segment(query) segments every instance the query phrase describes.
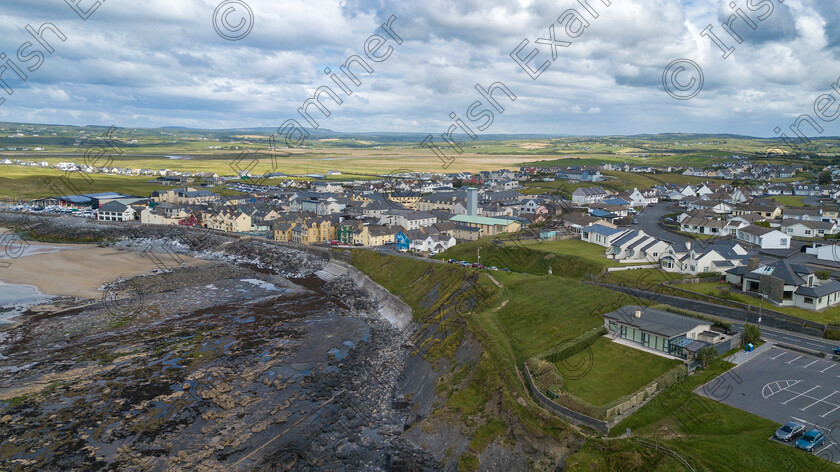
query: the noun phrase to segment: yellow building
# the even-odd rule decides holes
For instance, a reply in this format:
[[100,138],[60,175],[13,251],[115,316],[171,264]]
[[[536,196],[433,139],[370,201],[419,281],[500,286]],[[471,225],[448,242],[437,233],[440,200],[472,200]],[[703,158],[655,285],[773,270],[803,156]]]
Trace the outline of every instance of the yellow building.
[[409,192],[395,193],[393,192],[388,194],[387,199],[394,202],[402,204],[406,209],[416,210],[421,198],[421,194],[417,192]]

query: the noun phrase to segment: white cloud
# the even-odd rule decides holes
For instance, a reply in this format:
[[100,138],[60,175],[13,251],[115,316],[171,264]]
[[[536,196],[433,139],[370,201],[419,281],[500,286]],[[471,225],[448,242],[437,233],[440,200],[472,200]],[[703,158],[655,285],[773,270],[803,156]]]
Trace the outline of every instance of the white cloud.
[[[827,91],[840,74],[837,57],[840,38],[840,6],[821,0],[774,0],[774,13],[753,30],[740,21],[736,29],[745,41],[738,45],[719,25],[735,12],[723,0],[614,0],[609,8],[598,0],[587,2],[600,15],[596,20],[572,0],[481,0],[406,2],[371,0],[247,0],[256,18],[250,36],[234,43],[220,38],[213,28],[212,15],[220,0],[148,0],[142,6],[105,2],[88,21],[82,21],[64,3],[45,0],[9,0],[0,14],[0,50],[12,56],[29,35],[23,27],[51,21],[67,36],[67,42],[53,40],[56,51],[23,82],[7,70],[2,77],[15,91],[0,108],[1,120],[112,124],[123,126],[169,126],[220,127],[275,126],[297,115],[296,109],[322,84],[337,88],[322,70],[327,66],[336,72],[350,54],[363,54],[364,42],[392,13],[398,17],[393,27],[404,41],[387,61],[373,64],[375,74],[358,73],[363,84],[339,106],[331,106],[332,116],[318,120],[324,128],[348,131],[444,131],[452,111],[463,116],[468,106],[480,97],[472,86],[502,81],[518,96],[494,122],[488,133],[523,132],[602,134],[680,131],[727,132],[768,136],[777,122],[808,111],[816,96]],[[530,42],[522,54],[537,47],[536,65],[550,58],[548,47],[534,43],[554,24],[557,39],[567,39],[556,19],[569,8],[577,8],[590,25],[536,81],[523,72],[508,55],[525,38]],[[704,69],[704,91],[688,103],[671,99],[662,88],[663,67],[677,58],[691,58]],[[699,33],[709,25],[736,50],[725,60],[719,48]]]

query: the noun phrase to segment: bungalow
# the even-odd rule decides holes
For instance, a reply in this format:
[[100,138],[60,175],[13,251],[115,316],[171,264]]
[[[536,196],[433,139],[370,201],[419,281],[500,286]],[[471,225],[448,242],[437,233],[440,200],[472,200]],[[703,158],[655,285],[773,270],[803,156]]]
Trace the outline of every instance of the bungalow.
[[612,242],[610,247],[607,251],[606,256],[611,259],[627,263],[639,262],[640,263],[649,263],[658,262],[670,244],[652,237],[642,231],[630,230]]
[[712,331],[712,323],[702,320],[642,306],[629,305],[609,313],[604,314],[604,325],[612,336],[631,341],[643,347],[656,350],[686,360],[691,360],[701,348],[727,340],[725,335]]
[[482,237],[495,235],[503,233],[518,231],[522,225],[517,221],[508,219],[463,215],[456,215],[449,220],[454,223],[459,227],[456,231],[456,238],[461,239],[465,238],[458,238],[458,234],[471,237],[475,236],[474,232],[470,231],[465,233],[461,229],[461,227],[469,227],[479,229],[478,238]]
[[838,227],[836,223],[832,222],[787,219],[782,221],[781,228],[782,232],[791,236],[797,237],[814,238],[823,238],[827,235],[833,235],[838,233]]
[[610,248],[613,241],[619,238],[631,230],[613,228],[597,224],[581,229],[581,240],[590,243],[600,245],[606,248]]
[[681,231],[694,234],[712,235],[719,236],[725,234],[726,221],[706,218],[692,217],[683,220],[680,224]]
[[762,249],[790,249],[790,237],[779,231],[773,229],[755,225],[749,225],[736,230],[736,239],[757,245]]

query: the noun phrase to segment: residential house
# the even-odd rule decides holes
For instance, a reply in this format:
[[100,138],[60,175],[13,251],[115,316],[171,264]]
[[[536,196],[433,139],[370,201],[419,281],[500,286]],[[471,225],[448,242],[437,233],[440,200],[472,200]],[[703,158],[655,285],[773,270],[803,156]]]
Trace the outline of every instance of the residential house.
[[590,204],[598,202],[606,198],[609,194],[601,187],[582,187],[572,191],[572,202],[579,204]]
[[790,249],[790,237],[780,231],[755,225],[750,225],[738,229],[736,232],[736,239],[756,245],[763,249]]
[[824,238],[828,235],[833,235],[838,233],[838,225],[834,222],[785,219],[781,225],[781,231],[791,236],[807,238]]
[[604,325],[612,336],[627,340],[645,348],[656,350],[668,355],[687,360],[693,360],[700,349],[725,341],[728,337],[720,333],[712,331],[712,322],[647,307],[629,305],[609,313],[604,314]]
[[733,268],[746,265],[749,257],[747,250],[737,243],[726,241],[717,241],[708,245],[701,245],[695,244],[690,241],[682,243],[673,244],[663,253],[660,264],[663,271],[692,275],[707,273],[722,273]]
[[615,240],[631,230],[614,228],[597,224],[592,225],[581,229],[581,240],[590,243],[599,245],[609,249]]

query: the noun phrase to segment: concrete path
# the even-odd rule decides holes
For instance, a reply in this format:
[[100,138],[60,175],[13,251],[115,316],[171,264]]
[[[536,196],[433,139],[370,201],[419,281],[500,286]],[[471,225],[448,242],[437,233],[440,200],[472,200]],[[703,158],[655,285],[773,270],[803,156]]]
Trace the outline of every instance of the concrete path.
[[767,342],[750,352],[743,351],[743,349],[725,358],[725,360],[734,364],[740,365],[752,359],[773,347],[774,344],[770,342]]

